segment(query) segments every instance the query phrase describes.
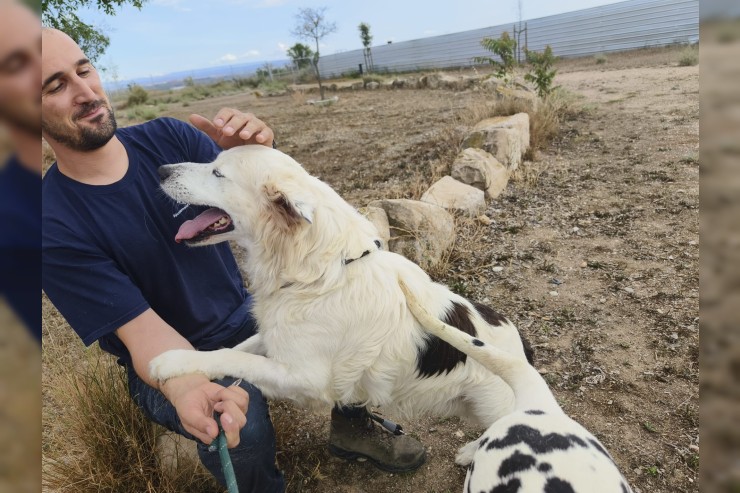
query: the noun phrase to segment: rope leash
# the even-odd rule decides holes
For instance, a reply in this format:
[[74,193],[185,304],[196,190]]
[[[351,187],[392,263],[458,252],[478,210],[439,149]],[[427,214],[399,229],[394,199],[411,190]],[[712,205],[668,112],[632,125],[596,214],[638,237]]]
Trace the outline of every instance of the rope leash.
[[[227,487],[229,493],[239,493],[234,469],[227,445],[227,440],[220,419],[220,414],[215,413],[215,419],[219,429],[219,433],[217,437],[210,445],[208,450],[211,452],[218,450],[222,469]],[[230,386],[237,386],[241,384],[242,379],[238,379]]]

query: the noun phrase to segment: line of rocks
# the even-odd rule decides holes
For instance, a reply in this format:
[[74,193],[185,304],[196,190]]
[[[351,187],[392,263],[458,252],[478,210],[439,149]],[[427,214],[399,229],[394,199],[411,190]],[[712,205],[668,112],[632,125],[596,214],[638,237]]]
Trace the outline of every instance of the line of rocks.
[[424,193],[419,201],[406,199],[385,199],[373,201],[360,211],[376,226],[385,247],[389,250],[403,255],[425,268],[433,267],[443,261],[445,253],[451,248],[455,240],[454,213],[476,218],[485,210],[486,200],[496,199],[506,187],[511,173],[521,164],[522,156],[530,146],[529,117],[528,113],[519,113],[511,116],[485,119],[474,126],[463,141],[462,149],[453,162],[450,175],[442,178],[435,183]]

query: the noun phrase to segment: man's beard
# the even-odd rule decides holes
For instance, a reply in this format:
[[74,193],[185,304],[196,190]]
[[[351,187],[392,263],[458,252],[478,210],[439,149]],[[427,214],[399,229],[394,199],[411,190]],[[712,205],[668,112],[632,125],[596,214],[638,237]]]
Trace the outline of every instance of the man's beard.
[[106,101],[101,99],[90,103],[86,103],[73,117],[73,121],[77,121],[82,117],[96,110],[100,107],[104,107],[108,111],[94,118],[100,120],[99,126],[95,128],[79,127],[75,130],[51,124],[42,120],[41,126],[46,136],[51,138],[73,150],[85,152],[95,150],[103,146],[109,142],[114,135],[117,128],[117,123],[112,109]]

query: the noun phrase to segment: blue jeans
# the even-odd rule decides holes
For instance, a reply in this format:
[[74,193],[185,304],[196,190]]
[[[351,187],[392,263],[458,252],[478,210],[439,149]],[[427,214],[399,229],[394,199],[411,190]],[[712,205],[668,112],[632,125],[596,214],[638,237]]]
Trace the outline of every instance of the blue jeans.
[[[239,385],[249,393],[249,401],[247,415],[247,424],[241,429],[239,446],[229,449],[240,493],[281,493],[286,490],[283,475],[276,467],[275,458],[276,452],[274,430],[270,417],[268,404],[259,389],[245,381]],[[222,486],[227,487],[222,470],[218,451],[209,452],[208,448],[184,429],[174,407],[159,391],[151,387],[138,377],[132,367],[128,367],[129,392],[132,398],[150,420],[161,425],[170,430],[196,442],[200,460]],[[244,327],[233,339],[225,342],[224,346],[231,347],[254,333],[254,327]],[[230,386],[236,379],[228,377],[214,382],[224,386]]]

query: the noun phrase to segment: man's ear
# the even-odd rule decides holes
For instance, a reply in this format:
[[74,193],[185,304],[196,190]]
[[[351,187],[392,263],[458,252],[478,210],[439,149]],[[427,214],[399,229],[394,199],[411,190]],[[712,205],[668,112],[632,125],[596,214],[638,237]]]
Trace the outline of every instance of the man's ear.
[[265,193],[270,203],[270,207],[274,211],[276,219],[283,221],[288,226],[295,226],[304,221],[313,224],[314,205],[306,201],[291,199],[285,191],[281,190],[273,183],[270,183],[265,186]]

